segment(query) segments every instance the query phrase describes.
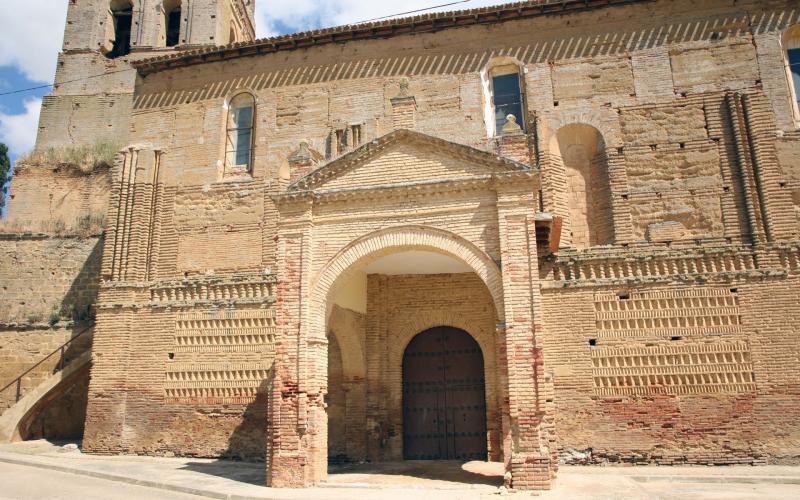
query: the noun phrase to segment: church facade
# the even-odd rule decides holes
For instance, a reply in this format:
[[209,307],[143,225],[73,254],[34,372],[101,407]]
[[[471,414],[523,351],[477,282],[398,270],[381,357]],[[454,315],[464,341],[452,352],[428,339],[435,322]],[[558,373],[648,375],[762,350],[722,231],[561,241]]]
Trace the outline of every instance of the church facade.
[[[56,212],[73,217],[102,211],[105,231],[84,250],[92,293],[80,295],[92,311],[91,368],[85,372],[85,452],[235,457],[265,461],[271,487],[304,487],[324,481],[330,462],[421,460],[492,460],[506,463],[506,484],[517,489],[549,489],[560,463],[756,464],[797,462],[800,455],[800,325],[800,15],[793,1],[578,0],[529,2],[371,23],[254,40],[252,1],[110,2],[71,4],[66,37],[60,76],[100,71],[100,81],[59,85],[45,103],[37,150],[75,148],[121,140],[112,164],[89,172],[67,168],[65,162],[23,161],[11,189],[10,218],[46,219]],[[42,247],[42,240],[20,234],[2,242],[16,256]]]

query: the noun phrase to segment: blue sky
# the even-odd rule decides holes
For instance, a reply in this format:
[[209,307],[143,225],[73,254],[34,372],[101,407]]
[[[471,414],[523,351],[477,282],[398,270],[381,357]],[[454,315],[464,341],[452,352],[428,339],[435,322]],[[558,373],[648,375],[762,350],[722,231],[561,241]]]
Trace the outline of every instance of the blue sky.
[[[68,0],[0,0],[0,93],[52,83],[58,53],[61,47]],[[374,0],[367,2],[360,0],[256,0],[257,35],[263,37],[352,23],[453,2],[458,0]],[[8,144],[13,161],[21,154],[28,152],[34,145],[42,96],[47,94],[48,88],[32,91],[0,96],[0,141]],[[473,8],[481,6],[503,3],[502,0],[471,0],[430,10],[436,11]]]

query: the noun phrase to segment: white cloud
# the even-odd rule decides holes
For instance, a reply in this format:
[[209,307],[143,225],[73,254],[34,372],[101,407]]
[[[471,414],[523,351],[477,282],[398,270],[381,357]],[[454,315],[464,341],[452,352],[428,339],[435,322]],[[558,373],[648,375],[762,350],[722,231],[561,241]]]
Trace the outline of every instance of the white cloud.
[[0,66],[11,65],[17,67],[30,80],[38,82],[51,82],[54,76],[58,53],[61,48],[68,2],[64,0],[0,0]]
[[25,112],[21,114],[7,114],[0,112],[0,142],[7,144],[12,155],[19,155],[29,152],[33,147],[35,143],[38,127],[38,123],[41,106],[41,99],[35,98],[24,101]]
[[[292,32],[356,23],[379,17],[398,14],[437,5],[450,3],[454,0],[414,0],[396,1],[374,0],[366,2],[362,0],[256,0],[256,23],[258,36],[263,37],[283,34],[287,28]],[[459,10],[506,3],[502,0],[472,0],[467,2],[441,7],[420,13]]]

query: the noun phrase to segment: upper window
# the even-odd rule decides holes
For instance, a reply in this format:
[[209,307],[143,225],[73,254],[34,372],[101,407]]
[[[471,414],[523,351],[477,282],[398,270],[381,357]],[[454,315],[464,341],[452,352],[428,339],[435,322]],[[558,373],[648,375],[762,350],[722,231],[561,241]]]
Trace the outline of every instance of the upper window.
[[226,129],[226,156],[225,163],[226,171],[237,170],[250,170],[252,162],[255,115],[255,98],[249,93],[241,93],[230,99]]
[[165,26],[166,30],[165,34],[166,46],[171,47],[178,45],[180,41],[181,11],[181,2],[173,0],[165,0],[164,5]]
[[524,129],[523,102],[519,73],[515,72],[513,73],[498,75],[492,77],[492,87],[495,119],[496,135],[502,135],[504,127],[509,123],[509,115],[513,115],[517,125]]
[[122,1],[116,0],[111,2],[110,9],[111,17],[110,22],[113,26],[113,35],[112,48],[106,55],[110,58],[114,58],[126,55],[130,53],[131,44],[130,42],[132,23],[132,4],[128,1]]
[[786,64],[793,104],[795,117],[800,119],[800,24],[789,29],[786,33],[784,40],[784,44],[786,51]]

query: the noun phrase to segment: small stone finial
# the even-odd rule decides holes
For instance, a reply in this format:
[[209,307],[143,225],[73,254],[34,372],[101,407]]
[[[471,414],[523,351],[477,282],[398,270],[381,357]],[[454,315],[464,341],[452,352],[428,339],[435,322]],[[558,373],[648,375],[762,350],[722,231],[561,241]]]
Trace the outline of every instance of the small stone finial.
[[321,156],[310,148],[310,141],[306,140],[301,140],[299,144],[298,149],[293,152],[288,159],[291,164],[296,164],[315,163]]
[[399,86],[399,92],[398,97],[408,97],[409,95],[409,90],[410,82],[408,78],[404,77],[400,79]]
[[517,122],[517,118],[513,114],[509,114],[506,118],[506,122],[503,126],[501,131],[503,135],[507,135],[518,134],[522,132],[521,128]]

